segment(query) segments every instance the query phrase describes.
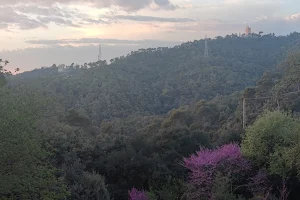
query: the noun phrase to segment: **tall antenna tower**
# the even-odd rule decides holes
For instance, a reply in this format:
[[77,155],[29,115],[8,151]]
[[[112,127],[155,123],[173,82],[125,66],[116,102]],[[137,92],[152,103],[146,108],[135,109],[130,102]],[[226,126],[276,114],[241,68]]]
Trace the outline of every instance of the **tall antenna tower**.
[[205,46],[204,57],[209,57],[208,52],[208,47],[207,36],[205,36]]
[[98,61],[101,61],[102,59],[102,48],[100,44],[99,46],[99,52],[98,57]]

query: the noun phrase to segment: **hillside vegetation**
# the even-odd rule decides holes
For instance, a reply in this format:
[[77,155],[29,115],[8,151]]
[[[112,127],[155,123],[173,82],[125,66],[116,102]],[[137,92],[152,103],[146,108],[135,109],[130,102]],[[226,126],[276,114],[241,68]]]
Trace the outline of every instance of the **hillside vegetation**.
[[[25,155],[37,163],[44,162],[38,173],[34,174],[29,166],[25,175],[32,175],[28,182],[33,181],[48,172],[47,178],[39,185],[45,189],[43,195],[38,190],[16,186],[11,181],[9,190],[0,190],[0,198],[6,199],[13,198],[23,191],[33,199],[39,199],[42,195],[54,199],[70,199],[127,200],[129,195],[132,200],[173,200],[178,199],[195,200],[200,198],[217,200],[226,199],[278,200],[293,199],[298,195],[299,187],[297,157],[298,153],[299,130],[297,114],[300,110],[299,98],[300,90],[300,55],[296,49],[300,41],[300,34],[294,33],[284,37],[277,37],[270,35],[254,38],[241,38],[234,35],[209,40],[210,58],[204,58],[204,40],[186,43],[172,48],[142,49],[123,57],[112,59],[110,65],[105,61],[87,63],[82,66],[70,64],[65,72],[59,73],[56,65],[6,78],[6,85],[0,88],[0,93],[3,103],[1,108],[11,125],[0,124],[3,133],[14,132],[10,137],[4,137],[8,144],[13,143],[9,148],[14,149],[13,138],[23,141],[19,149],[15,148],[15,154],[23,152],[24,146],[30,141],[43,150],[39,156],[34,149],[29,149]],[[246,107],[248,129],[242,130],[242,104],[244,98],[248,98]],[[0,157],[0,163],[10,162],[8,153],[6,158]],[[10,129],[14,123],[20,129]],[[267,99],[251,100],[249,99],[267,97]],[[35,139],[28,141],[26,134]],[[20,168],[16,168],[15,174],[16,178]],[[23,163],[21,158],[14,161]],[[21,122],[15,122],[20,116]],[[27,127],[26,131],[22,132],[23,127]]]
[[36,90],[41,90],[56,98],[67,108],[80,109],[94,121],[95,126],[105,119],[126,117],[132,114],[162,114],[180,106],[194,104],[203,99],[209,100],[219,95],[229,95],[236,91],[242,90],[248,86],[253,86],[265,71],[273,69],[277,64],[287,53],[289,49],[298,43],[300,38],[299,34],[295,33],[285,37],[275,37],[271,35],[267,35],[260,38],[240,38],[234,35],[223,38],[219,37],[209,41],[210,57],[204,59],[204,40],[189,42],[173,48],[163,48],[139,50],[125,57],[112,59],[108,66],[106,62],[88,63],[80,69],[73,65],[68,66],[71,70],[66,74],[58,74],[56,67],[48,68],[22,74],[17,78],[22,80],[21,85],[25,84]]

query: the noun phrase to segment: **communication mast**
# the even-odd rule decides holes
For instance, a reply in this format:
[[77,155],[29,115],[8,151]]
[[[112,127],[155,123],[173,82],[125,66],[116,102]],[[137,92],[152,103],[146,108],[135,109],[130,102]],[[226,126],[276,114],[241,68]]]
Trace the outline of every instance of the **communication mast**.
[[209,56],[208,53],[208,47],[207,36],[205,36],[205,46],[204,57],[208,57]]
[[98,61],[101,61],[102,59],[102,49],[100,44],[99,46],[99,52],[98,57]]

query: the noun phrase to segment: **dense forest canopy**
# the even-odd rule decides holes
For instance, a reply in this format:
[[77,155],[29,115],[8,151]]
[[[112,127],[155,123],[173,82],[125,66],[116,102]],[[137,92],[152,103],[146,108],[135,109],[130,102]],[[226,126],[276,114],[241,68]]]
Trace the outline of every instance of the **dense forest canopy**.
[[[0,157],[0,163],[8,167],[0,171],[0,176],[7,182],[0,192],[0,199],[22,198],[39,199],[43,198],[60,199],[140,200],[209,199],[219,200],[224,199],[270,199],[274,200],[295,199],[299,190],[299,165],[297,159],[298,153],[300,98],[300,54],[297,46],[300,41],[300,33],[293,33],[287,36],[277,37],[272,34],[247,38],[230,35],[208,40],[209,50],[209,58],[204,58],[204,40],[190,42],[171,48],[141,49],[119,58],[112,59],[109,63],[102,61],[81,65],[55,65],[12,76],[5,76],[1,70],[3,85],[0,89],[0,111],[5,114],[0,117],[1,138],[6,156]],[[21,166],[26,166],[23,180],[35,186],[29,187],[18,180]],[[247,130],[243,129],[243,110],[247,111],[246,120]],[[6,175],[10,169],[12,179]],[[39,166],[39,170],[33,171],[35,166]],[[243,99],[247,99],[246,103],[243,107]]]

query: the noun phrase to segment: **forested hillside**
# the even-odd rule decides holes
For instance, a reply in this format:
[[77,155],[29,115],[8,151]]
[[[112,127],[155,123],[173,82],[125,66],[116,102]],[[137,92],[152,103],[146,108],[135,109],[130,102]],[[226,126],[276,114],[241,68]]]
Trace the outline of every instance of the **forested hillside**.
[[[294,33],[284,37],[269,35],[253,38],[241,38],[234,35],[209,40],[210,54],[209,58],[204,58],[204,40],[186,43],[172,48],[145,49],[133,52],[125,57],[113,59],[109,65],[104,61],[77,66],[71,63],[64,72],[59,72],[56,65],[8,77],[1,70],[0,75],[3,85],[0,89],[2,116],[0,126],[2,143],[7,144],[5,156],[0,157],[0,163],[8,167],[0,171],[0,179],[5,178],[9,184],[0,191],[0,199],[28,198],[120,200],[127,200],[129,195],[131,200],[173,200],[177,199],[194,200],[250,199],[255,200],[281,200],[294,199],[298,194],[300,182],[298,178],[299,166],[298,161],[300,132],[297,114],[300,110],[300,56],[297,46],[300,41],[300,34]],[[28,184],[37,183],[33,188],[16,181],[22,168],[28,165],[21,159],[23,156],[34,164],[28,166],[23,174]],[[242,115],[243,101],[246,97],[246,121],[247,129],[243,130]],[[6,172],[11,169],[14,178],[11,182]],[[35,165],[41,167],[36,172],[32,170]],[[27,145],[37,147],[26,149]],[[15,143],[16,138],[22,145]],[[17,159],[9,159],[15,155]]]
[[56,66],[22,74],[18,77],[21,85],[28,85],[35,90],[40,90],[55,97],[67,108],[79,109],[93,120],[93,124],[98,126],[101,121],[105,119],[124,117],[134,114],[162,114],[180,106],[194,104],[203,99],[209,100],[218,95],[229,95],[234,92],[242,90],[248,86],[253,86],[266,70],[273,69],[292,47],[299,43],[300,37],[297,32],[286,37],[276,37],[269,35],[258,38],[241,38],[234,35],[223,38],[219,37],[209,41],[210,57],[204,59],[204,40],[187,43],[171,48],[162,48],[141,50],[134,52],[127,56],[111,60],[111,64],[107,65],[105,61],[85,64],[79,69],[73,64],[69,66],[70,70],[67,74],[58,74]]

